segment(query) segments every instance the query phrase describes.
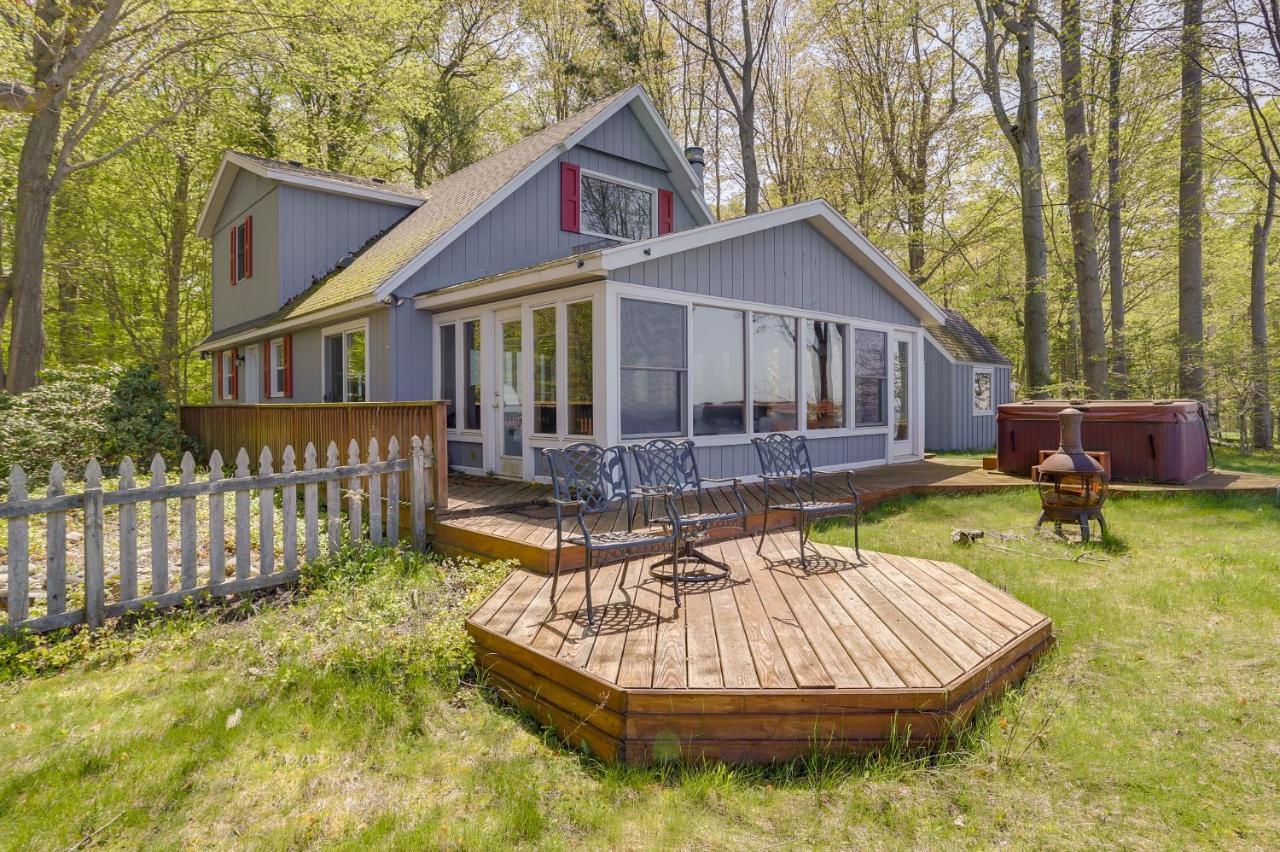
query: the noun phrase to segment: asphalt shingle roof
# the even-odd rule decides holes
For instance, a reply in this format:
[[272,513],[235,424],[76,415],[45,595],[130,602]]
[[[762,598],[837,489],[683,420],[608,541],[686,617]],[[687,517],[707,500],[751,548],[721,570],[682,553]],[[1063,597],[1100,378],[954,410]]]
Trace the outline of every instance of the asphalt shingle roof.
[[310,167],[296,162],[265,158],[244,152],[234,151],[235,156],[251,161],[271,170],[295,175],[304,178],[313,178],[350,185],[356,187],[394,193],[411,197],[423,198],[427,197],[427,190],[418,188],[408,184],[394,183],[379,179],[362,177]]
[[929,330],[941,346],[956,360],[970,362],[1011,365],[1011,361],[984,335],[979,331],[962,315],[954,310],[942,309],[946,317],[946,326],[930,327]]

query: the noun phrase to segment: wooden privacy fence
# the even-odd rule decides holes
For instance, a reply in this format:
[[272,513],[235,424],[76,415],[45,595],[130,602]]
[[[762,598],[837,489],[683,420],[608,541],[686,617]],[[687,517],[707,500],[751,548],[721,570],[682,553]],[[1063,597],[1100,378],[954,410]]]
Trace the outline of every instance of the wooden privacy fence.
[[435,453],[434,488],[438,506],[447,506],[447,474],[446,401],[415,401],[405,402],[227,405],[183,406],[180,411],[181,426],[186,433],[198,439],[205,451],[219,450],[228,459],[241,447],[268,447],[278,456],[287,444],[301,446],[310,442],[321,448],[332,442],[343,448],[353,439],[363,446],[374,437],[385,447],[392,436],[418,435],[430,440]]
[[[329,442],[323,468],[318,465],[315,444],[307,443],[300,471],[292,445],[283,447],[280,472],[274,471],[272,449],[263,446],[255,474],[245,449],[238,450],[234,475],[224,478],[222,453],[212,451],[207,479],[197,481],[192,454],[182,456],[178,483],[169,483],[162,456],[152,459],[149,484],[136,486],[134,462],[127,458],[121,463],[116,489],[104,490],[102,471],[96,458],[86,466],[83,493],[66,493],[66,474],[57,462],[51,467],[46,497],[28,498],[26,474],[18,464],[10,470],[8,499],[0,504],[0,518],[7,526],[8,627],[40,632],[81,623],[97,628],[107,619],[147,606],[171,607],[197,595],[225,596],[287,584],[298,578],[299,559],[309,564],[319,557],[321,536],[327,540],[326,553],[335,554],[345,541],[397,545],[400,537],[401,474],[408,474],[410,528],[414,547],[426,549],[426,510],[433,504],[435,457],[432,439],[413,436],[408,457],[402,457],[397,439],[392,435],[383,460],[377,439],[370,439],[364,462],[357,441],[349,440],[346,464],[341,463],[337,443]],[[177,503],[177,587],[170,581],[172,506]],[[68,543],[82,542],[81,575],[69,576]],[[233,494],[234,537],[227,562],[226,497]],[[44,582],[43,612],[32,615],[32,580]],[[139,553],[139,508],[149,519],[148,548]],[[32,531],[43,520],[44,535],[33,566]],[[139,594],[140,566],[149,570],[149,594]],[[68,529],[68,521],[83,521],[79,535]],[[326,521],[320,527],[321,487]],[[202,521],[197,518],[198,502],[207,510]],[[298,514],[298,487],[302,487],[302,512]],[[78,606],[69,610],[70,594]],[[276,492],[280,494],[277,524]]]

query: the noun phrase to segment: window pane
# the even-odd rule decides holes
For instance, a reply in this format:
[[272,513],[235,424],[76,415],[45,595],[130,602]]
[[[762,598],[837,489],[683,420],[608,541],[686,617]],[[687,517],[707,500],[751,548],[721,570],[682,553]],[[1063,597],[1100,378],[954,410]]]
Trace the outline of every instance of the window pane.
[[365,335],[364,331],[347,332],[347,402],[361,402],[366,401],[366,364]]
[[897,341],[895,353],[894,434],[894,441],[905,441],[909,438],[910,398],[911,390],[909,376],[910,359],[908,341]]
[[743,312],[695,305],[692,310],[690,345],[691,391],[693,395],[693,429],[695,435],[740,434],[745,432],[745,337]]
[[680,435],[684,434],[684,372],[675,370],[637,369],[622,369],[621,374],[621,405],[622,409],[621,430],[624,438]]
[[770,314],[753,313],[752,318],[752,357],[754,424],[755,432],[772,432],[796,429],[796,324],[794,319]]
[[589,435],[594,434],[593,411],[593,305],[590,301],[571,303],[566,307],[567,337],[568,424],[567,429],[571,434]]
[[881,426],[886,424],[885,400],[887,381],[887,338],[885,333],[858,329],[855,333],[855,426]]
[[480,320],[473,320],[463,324],[464,342],[464,400],[463,404],[465,429],[480,429]]
[[518,457],[523,455],[522,388],[522,322],[518,319],[500,323],[500,335],[502,346],[500,366],[501,374],[501,390],[503,423],[502,430],[502,454],[511,457]]
[[974,411],[992,411],[992,374],[986,371],[974,370]]
[[343,334],[335,334],[325,338],[325,361],[326,369],[324,402],[342,402],[344,398],[343,382],[344,378],[344,360],[343,356],[344,344]]
[[653,236],[652,216],[654,194],[650,191],[628,186],[586,174],[581,174],[581,227],[583,231],[628,240],[646,239]]
[[622,340],[621,347],[621,367],[646,367],[685,368],[685,333],[686,307],[679,305],[622,298],[620,316]]
[[271,394],[284,394],[286,382],[286,370],[283,340],[275,340],[271,345],[272,368],[274,379],[273,387],[268,390]]
[[845,424],[844,393],[844,361],[846,326],[825,321],[806,321],[806,344],[808,367],[807,404],[807,427],[811,429],[842,428]]
[[533,431],[537,434],[557,434],[556,339],[556,307],[546,307],[532,311],[533,333],[533,393],[534,415]]
[[438,394],[439,398],[448,402],[446,417],[447,428],[456,429],[458,402],[456,395],[456,325],[451,324],[440,327],[439,354],[440,383]]

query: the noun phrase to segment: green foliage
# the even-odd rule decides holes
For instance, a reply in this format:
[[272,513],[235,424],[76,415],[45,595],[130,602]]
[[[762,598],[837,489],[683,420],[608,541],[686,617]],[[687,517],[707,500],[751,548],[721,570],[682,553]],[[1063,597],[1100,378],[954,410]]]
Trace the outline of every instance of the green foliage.
[[165,394],[153,366],[144,364],[126,370],[115,367],[83,367],[42,371],[40,386],[17,396],[0,391],[0,472],[6,478],[11,465],[21,464],[32,482],[42,481],[53,462],[60,461],[71,478],[79,477],[90,458],[96,457],[111,466],[125,455],[144,459],[159,451],[172,459],[187,443],[177,424],[175,409]]

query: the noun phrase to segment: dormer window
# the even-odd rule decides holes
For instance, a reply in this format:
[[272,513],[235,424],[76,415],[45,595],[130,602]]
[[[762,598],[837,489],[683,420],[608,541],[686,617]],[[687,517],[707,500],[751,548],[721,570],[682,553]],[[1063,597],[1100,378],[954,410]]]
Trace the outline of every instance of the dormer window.
[[252,216],[248,216],[240,224],[230,227],[230,281],[232,285],[252,276]]
[[588,171],[573,163],[561,163],[561,228],[565,230],[620,241],[637,241],[669,233],[673,230],[674,197],[671,191],[632,182],[609,175]]

